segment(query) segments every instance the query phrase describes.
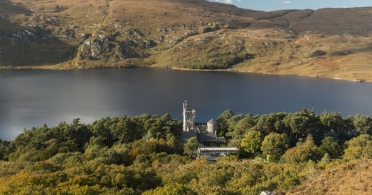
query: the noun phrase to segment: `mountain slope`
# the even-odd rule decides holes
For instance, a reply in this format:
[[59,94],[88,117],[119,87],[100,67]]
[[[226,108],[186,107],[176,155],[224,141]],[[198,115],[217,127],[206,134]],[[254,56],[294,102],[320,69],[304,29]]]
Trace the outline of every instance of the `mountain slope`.
[[234,6],[200,0],[111,0],[77,0],[73,1],[61,0],[47,1],[1,0],[0,15],[0,68],[48,68],[59,69],[103,67],[147,66],[194,69],[226,69],[274,74],[291,74],[326,77],[336,77],[353,80],[372,80],[372,70],[371,57],[372,51],[371,30],[372,8],[325,9],[315,10],[284,10],[269,12],[264,12],[238,8]]
[[366,159],[364,160],[357,160],[339,165],[320,172],[317,176],[292,190],[286,193],[287,195],[295,194],[299,195],[304,194],[366,194],[371,194],[372,186],[370,182],[372,175],[371,173],[372,163],[370,159]]

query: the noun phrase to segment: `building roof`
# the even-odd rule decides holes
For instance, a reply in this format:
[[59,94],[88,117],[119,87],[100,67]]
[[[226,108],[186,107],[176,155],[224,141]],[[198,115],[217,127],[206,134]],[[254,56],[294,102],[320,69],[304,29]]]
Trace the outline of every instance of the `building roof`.
[[199,147],[199,150],[202,152],[228,152],[239,151],[239,148],[235,147]]
[[194,131],[182,131],[181,137],[183,138],[181,139],[188,139],[192,137],[197,137],[197,133]]
[[206,123],[215,124],[215,121],[212,119],[214,118],[211,119]]
[[216,134],[209,132],[207,133],[198,133],[197,136],[198,140],[217,140],[217,138]]

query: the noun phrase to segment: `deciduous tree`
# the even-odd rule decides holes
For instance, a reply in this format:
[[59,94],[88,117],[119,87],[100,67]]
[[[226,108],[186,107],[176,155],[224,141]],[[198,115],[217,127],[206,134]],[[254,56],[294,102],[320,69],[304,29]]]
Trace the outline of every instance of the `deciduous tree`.
[[263,136],[261,132],[260,131],[252,130],[254,131],[249,131],[249,132],[245,134],[240,143],[241,149],[250,154],[254,154],[258,152],[261,152],[260,147],[261,149],[261,144],[263,140]]
[[270,159],[276,160],[280,160],[279,159],[281,156],[286,151],[289,146],[289,140],[287,135],[285,134],[271,133],[265,137],[262,143],[261,148],[262,151],[265,156],[270,156]]

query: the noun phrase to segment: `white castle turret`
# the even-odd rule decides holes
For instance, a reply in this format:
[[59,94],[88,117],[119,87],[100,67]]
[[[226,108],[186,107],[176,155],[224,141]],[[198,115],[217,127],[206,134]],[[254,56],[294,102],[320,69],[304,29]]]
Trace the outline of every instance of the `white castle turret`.
[[210,119],[207,123],[207,132],[213,133],[216,134],[217,126],[216,120],[215,122],[212,118],[211,121]]
[[193,109],[187,109],[187,102],[186,100],[183,104],[183,131],[187,131],[194,130],[195,128],[195,117],[196,111]]

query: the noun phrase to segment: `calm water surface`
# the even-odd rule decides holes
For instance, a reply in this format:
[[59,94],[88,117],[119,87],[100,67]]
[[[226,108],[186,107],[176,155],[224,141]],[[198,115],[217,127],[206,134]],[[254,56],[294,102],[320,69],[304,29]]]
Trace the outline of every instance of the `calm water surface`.
[[187,100],[190,107],[196,109],[197,122],[205,122],[211,118],[217,118],[225,109],[230,109],[237,114],[264,114],[274,112],[294,112],[299,111],[303,108],[312,109],[319,114],[324,111],[333,112],[341,112],[343,116],[360,114],[365,115],[372,115],[372,84],[336,80],[290,76],[279,76],[237,73],[229,72],[195,72],[155,69],[102,69],[63,71],[25,70],[18,71],[10,70],[0,71],[0,139],[13,140],[18,134],[22,133],[24,128],[29,129],[34,126],[41,126],[45,123],[49,126],[54,126],[63,121],[70,123],[76,118],[81,118],[81,122],[88,123],[106,116],[120,116],[124,114],[133,116],[145,113],[160,115],[170,113],[173,118],[182,119],[182,101]]

